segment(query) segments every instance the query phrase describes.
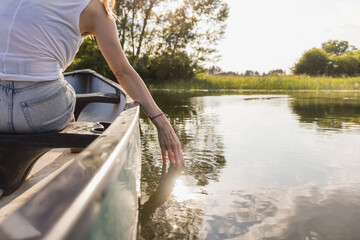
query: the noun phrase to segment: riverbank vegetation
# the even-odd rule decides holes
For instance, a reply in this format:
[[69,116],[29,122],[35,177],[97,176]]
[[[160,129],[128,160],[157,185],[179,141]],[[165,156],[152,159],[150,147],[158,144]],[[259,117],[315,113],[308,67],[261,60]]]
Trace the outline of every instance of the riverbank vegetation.
[[[329,41],[322,44],[322,49],[313,48],[305,52],[298,62],[294,66],[292,70],[295,75],[287,75],[285,70],[279,69],[272,70],[267,73],[258,73],[260,72],[248,70],[243,73],[229,72],[224,72],[221,68],[214,66],[206,70],[199,65],[185,52],[180,51],[172,55],[164,53],[164,55],[156,57],[151,57],[146,54],[141,55],[137,57],[133,56],[131,52],[129,57],[133,65],[149,87],[155,89],[221,89],[278,90],[359,90],[360,80],[360,51],[353,46],[349,45],[347,41]],[[85,68],[91,68],[99,73],[112,79],[115,79],[100,52],[94,40],[88,38],[80,49],[73,64],[69,69],[70,70]]]
[[190,80],[169,81],[150,85],[150,88],[155,89],[232,89],[265,90],[358,90],[360,83],[360,77],[346,78],[322,77],[312,77],[304,75],[284,75],[262,76],[226,76],[203,74],[198,74],[197,77]]

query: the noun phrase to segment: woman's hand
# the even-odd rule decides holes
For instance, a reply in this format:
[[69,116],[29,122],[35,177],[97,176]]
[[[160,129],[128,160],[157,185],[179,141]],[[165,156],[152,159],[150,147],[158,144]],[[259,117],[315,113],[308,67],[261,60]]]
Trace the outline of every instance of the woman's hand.
[[168,157],[171,165],[184,165],[184,159],[181,144],[178,137],[174,131],[165,115],[163,115],[153,119],[153,122],[156,127],[158,131],[158,137],[161,150],[163,163],[166,163],[167,155]]

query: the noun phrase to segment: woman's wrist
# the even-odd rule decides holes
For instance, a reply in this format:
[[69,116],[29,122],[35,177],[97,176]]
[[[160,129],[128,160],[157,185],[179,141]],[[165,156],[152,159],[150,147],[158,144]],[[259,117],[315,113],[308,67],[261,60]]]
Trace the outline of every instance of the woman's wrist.
[[157,118],[163,116],[167,117],[167,114],[162,112],[161,113],[154,115],[148,114],[148,118],[152,121]]
[[158,117],[154,118],[151,120],[154,125],[155,125],[157,129],[161,129],[166,126],[169,125],[169,120],[168,122],[167,115],[165,114],[160,114]]

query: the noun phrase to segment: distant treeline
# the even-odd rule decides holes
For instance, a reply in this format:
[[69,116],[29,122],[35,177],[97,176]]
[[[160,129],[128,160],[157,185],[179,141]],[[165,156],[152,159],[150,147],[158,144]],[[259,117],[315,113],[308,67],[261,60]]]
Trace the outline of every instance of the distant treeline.
[[255,76],[253,77],[265,76],[282,75],[286,75],[286,71],[281,69],[277,69],[271,70],[270,71],[266,73],[264,71],[261,75],[258,71],[247,70],[243,73],[241,73],[230,71],[223,71],[220,67],[216,66],[213,66],[208,69],[207,73],[212,75],[225,76],[243,76],[248,77]]
[[[346,41],[330,40],[321,44],[321,48],[313,48],[305,52],[302,56],[299,61],[295,63],[291,70],[293,74],[298,75],[320,76],[339,77],[354,77],[360,75],[360,51],[355,46],[351,45]],[[239,73],[231,71],[223,71],[219,66],[213,66],[208,69],[208,74],[222,76],[243,76],[247,77],[251,76],[256,77],[263,76],[282,75],[286,75],[286,71],[281,69],[272,70],[267,73],[264,72],[261,74],[257,71],[248,70],[243,73]]]

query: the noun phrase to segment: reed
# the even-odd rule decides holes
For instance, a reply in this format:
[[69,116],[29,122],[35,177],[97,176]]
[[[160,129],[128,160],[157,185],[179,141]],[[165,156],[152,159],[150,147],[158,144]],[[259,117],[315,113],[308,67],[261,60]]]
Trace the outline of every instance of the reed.
[[278,90],[358,90],[360,83],[360,77],[344,78],[322,77],[311,77],[303,75],[266,76],[253,77],[237,76],[223,76],[203,74],[198,74],[195,79],[189,80],[175,81],[173,82],[157,84],[151,87],[154,88],[181,89],[231,89]]

